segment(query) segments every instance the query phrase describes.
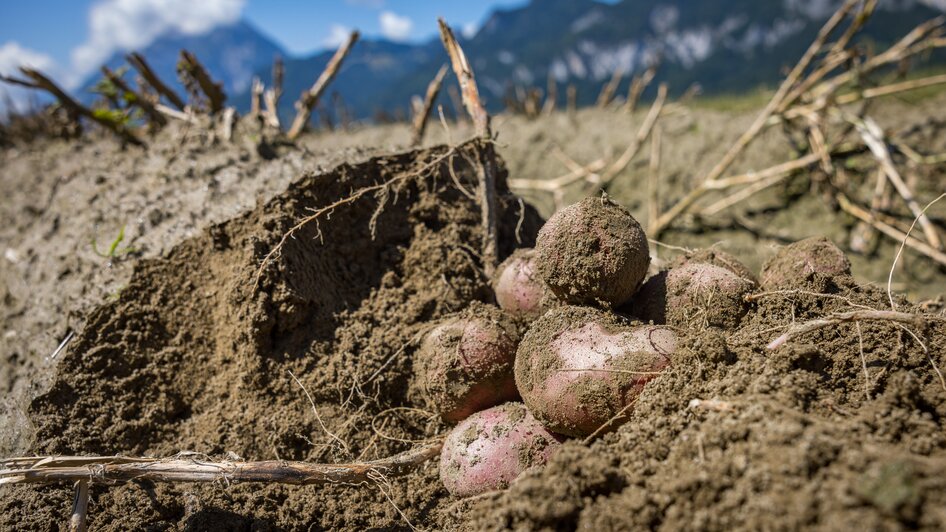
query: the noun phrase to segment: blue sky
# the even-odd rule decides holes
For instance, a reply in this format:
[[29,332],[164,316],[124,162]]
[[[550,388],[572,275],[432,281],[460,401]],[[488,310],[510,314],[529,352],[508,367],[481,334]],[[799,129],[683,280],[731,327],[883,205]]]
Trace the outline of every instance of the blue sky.
[[174,30],[195,33],[241,18],[248,20],[283,46],[292,54],[305,54],[331,46],[349,29],[357,28],[366,36],[386,37],[394,40],[414,42],[436,35],[436,18],[441,15],[458,30],[476,28],[492,9],[522,5],[526,0],[367,0],[298,1],[276,0],[0,0],[0,73],[11,73],[19,63],[26,63],[51,72],[68,86],[75,84],[117,50],[143,47],[163,33]]

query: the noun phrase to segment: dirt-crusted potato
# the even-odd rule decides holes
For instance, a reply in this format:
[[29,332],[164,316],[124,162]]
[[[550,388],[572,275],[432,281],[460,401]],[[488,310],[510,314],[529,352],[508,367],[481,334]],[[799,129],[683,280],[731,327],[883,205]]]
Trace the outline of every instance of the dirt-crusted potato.
[[645,321],[679,327],[703,327],[710,326],[731,329],[736,328],[749,307],[745,298],[755,287],[755,283],[735,273],[730,269],[711,264],[698,262],[686,262],[681,266],[662,272],[648,279],[632,301],[630,307],[631,313]]
[[617,306],[626,301],[633,295],[646,275],[650,261],[647,238],[640,225],[626,209],[606,198],[588,198],[561,210],[551,217],[539,232],[536,243],[538,273],[556,296],[564,302],[575,304],[593,304],[609,308]]
[[541,466],[558,449],[563,438],[550,432],[538,422],[522,403],[511,402],[473,414],[454,428],[446,438],[441,454],[440,477],[447,490],[454,496],[464,497],[498,489],[504,489],[524,471],[531,467]]
[[533,414],[551,431],[571,436],[586,436],[601,428],[611,428],[621,423],[623,419],[613,419],[633,403],[645,385],[669,365],[677,344],[677,335],[669,327],[646,325],[631,325],[622,321],[615,315],[587,307],[563,306],[551,310],[534,322],[520,344],[516,359],[516,382],[523,400]]
[[555,298],[546,285],[536,273],[536,254],[533,248],[523,248],[517,250],[498,267],[493,282],[493,286],[498,306],[511,315],[527,319],[539,317],[550,307],[555,304]]
[[851,275],[851,264],[844,252],[829,240],[823,237],[812,237],[788,245],[780,249],[777,254],[764,264],[761,273],[761,287],[766,290],[776,290],[803,286],[819,277],[824,278]]
[[519,338],[515,324],[503,311],[493,306],[474,302],[465,311],[443,320],[428,332],[415,355],[414,367],[415,371],[413,386],[427,408],[440,414],[444,420],[452,422],[459,421],[480,410],[518,398],[513,375],[514,360]]

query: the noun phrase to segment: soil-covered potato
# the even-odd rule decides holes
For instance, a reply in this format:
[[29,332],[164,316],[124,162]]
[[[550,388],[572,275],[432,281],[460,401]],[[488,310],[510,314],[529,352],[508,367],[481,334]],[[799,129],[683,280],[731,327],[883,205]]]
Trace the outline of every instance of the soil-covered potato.
[[738,276],[755,284],[759,282],[756,274],[738,259],[734,256],[726,252],[712,248],[701,248],[681,256],[674,260],[673,268],[692,262],[709,264],[727,269]]
[[628,300],[638,288],[646,275],[650,261],[647,238],[641,226],[625,208],[606,198],[588,198],[561,210],[551,217],[539,232],[536,244],[539,274],[555,295],[563,301],[574,304],[591,304],[614,307]]
[[495,307],[474,301],[465,311],[445,319],[428,332],[415,356],[414,386],[428,409],[441,415],[445,421],[459,421],[480,410],[518,398],[513,373],[514,362],[519,338],[515,324],[503,311]]
[[540,424],[522,403],[510,402],[474,414],[456,426],[446,438],[441,454],[440,477],[447,490],[454,496],[463,497],[479,494],[491,490],[504,489],[524,471],[530,468],[544,464],[559,447],[562,437],[553,434]]
[[849,276],[851,272],[851,263],[842,250],[825,237],[812,237],[788,245],[780,249],[777,254],[764,264],[761,271],[761,287],[766,290],[773,290],[798,287],[807,283],[817,277]]
[[562,306],[551,310],[534,322],[520,344],[515,363],[516,383],[524,401],[532,413],[551,431],[572,436],[585,436],[610,423],[615,427],[623,420],[614,418],[636,399],[645,385],[669,365],[677,344],[677,335],[668,327],[648,325],[628,325],[612,314],[586,307]]
[[534,318],[542,315],[547,309],[555,304],[555,297],[536,272],[536,254],[534,248],[522,248],[517,250],[504,261],[497,269],[493,282],[493,287],[498,305],[505,311],[514,316],[525,318]]
[[681,266],[661,272],[647,280],[630,305],[631,313],[642,320],[679,327],[704,327],[709,326],[734,329],[749,307],[744,298],[756,287],[753,282],[724,267],[698,262],[687,262]]

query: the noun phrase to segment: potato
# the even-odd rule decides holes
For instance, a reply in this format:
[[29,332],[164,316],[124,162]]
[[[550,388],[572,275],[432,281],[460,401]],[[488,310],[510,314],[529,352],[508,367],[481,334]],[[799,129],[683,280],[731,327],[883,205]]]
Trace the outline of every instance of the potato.
[[675,260],[672,267],[653,276],[647,280],[631,301],[629,308],[630,313],[644,321],[677,327],[706,326],[730,328],[736,327],[749,308],[744,298],[757,286],[754,273],[733,256],[720,251],[710,250],[700,250]]
[[586,307],[563,306],[551,310],[533,323],[520,344],[516,358],[515,370],[516,382],[523,400],[531,412],[551,431],[571,436],[586,436],[606,425],[605,429],[617,427],[624,419],[613,419],[634,401],[646,384],[669,365],[677,344],[677,335],[668,327],[645,325],[629,325],[612,314]]
[[522,403],[511,402],[473,414],[454,428],[446,438],[440,458],[440,477],[447,490],[454,496],[464,497],[499,489],[504,489],[523,472],[529,468],[543,465],[560,446],[563,438],[550,432],[537,421]]
[[645,321],[679,327],[705,327],[709,326],[734,329],[749,308],[744,298],[756,287],[753,282],[734,273],[730,270],[716,265],[697,262],[687,262],[682,265],[660,273],[650,278],[635,296],[630,306],[630,313]]
[[519,337],[515,324],[502,310],[475,301],[463,312],[445,319],[428,332],[414,358],[414,381],[412,385],[428,409],[441,415],[444,420],[451,422],[459,421],[478,411],[519,397],[514,381],[513,368]]
[[536,272],[536,255],[533,248],[523,248],[517,250],[498,267],[494,277],[493,286],[498,305],[509,314],[518,317],[531,319],[542,315],[547,308],[555,304],[555,298],[546,285],[538,276]]
[[588,198],[561,210],[551,217],[538,233],[536,246],[538,274],[554,294],[564,302],[575,304],[594,304],[609,308],[617,306],[629,299],[637,289],[646,275],[650,261],[647,238],[641,226],[627,210],[606,198]]
[[777,254],[764,264],[761,273],[761,285],[764,290],[774,290],[804,286],[814,280],[851,275],[851,263],[841,249],[824,237],[812,237],[791,244],[780,249]]

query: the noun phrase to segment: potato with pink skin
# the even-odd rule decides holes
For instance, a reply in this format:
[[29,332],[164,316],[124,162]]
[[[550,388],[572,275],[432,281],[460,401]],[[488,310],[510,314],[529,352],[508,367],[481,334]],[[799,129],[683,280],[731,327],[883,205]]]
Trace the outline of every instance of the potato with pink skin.
[[520,344],[515,365],[516,383],[527,407],[549,430],[570,436],[586,436],[602,428],[614,428],[623,421],[614,418],[635,401],[645,385],[669,365],[677,344],[677,335],[668,327],[645,325],[628,325],[612,314],[585,307],[564,306],[552,310],[534,322]]
[[442,321],[428,332],[415,355],[413,389],[428,409],[441,415],[444,420],[451,422],[459,421],[480,410],[519,398],[513,375],[513,368],[519,337],[515,323],[501,309],[474,301],[466,310]]
[[719,327],[729,329],[736,328],[749,307],[744,298],[757,286],[752,280],[737,274],[731,269],[713,264],[691,261],[657,274],[648,279],[632,300],[630,306],[631,313],[644,321],[680,327]]
[[538,275],[536,271],[536,254],[533,248],[522,248],[517,250],[498,267],[493,283],[493,287],[498,305],[505,311],[514,316],[525,318],[535,318],[543,314],[549,307],[554,305],[554,297],[548,288]]
[[454,496],[465,497],[499,489],[504,489],[523,472],[532,467],[543,465],[560,446],[563,438],[550,432],[537,421],[522,403],[507,403],[474,414],[456,426],[446,438],[441,454],[440,477],[447,490]]

